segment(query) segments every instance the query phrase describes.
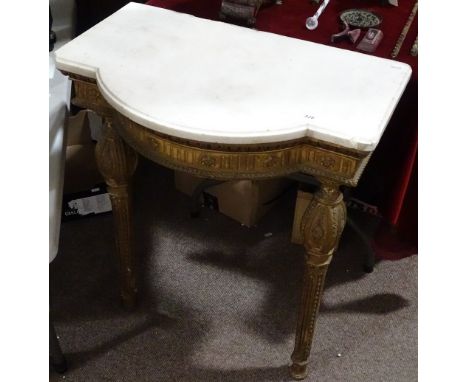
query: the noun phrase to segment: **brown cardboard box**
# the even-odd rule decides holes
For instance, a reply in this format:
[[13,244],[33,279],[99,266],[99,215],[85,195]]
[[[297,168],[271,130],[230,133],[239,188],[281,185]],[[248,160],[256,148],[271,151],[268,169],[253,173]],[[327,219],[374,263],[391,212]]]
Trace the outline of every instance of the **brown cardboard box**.
[[104,181],[98,170],[94,153],[96,143],[92,141],[90,131],[87,112],[83,110],[73,116],[69,117],[67,135],[66,160],[64,187],[64,193],[66,194],[78,192],[92,188],[96,185],[104,182]]
[[[284,178],[278,178],[269,180],[245,180],[229,181],[207,188],[205,193],[216,199],[215,205],[220,212],[249,227],[255,225],[259,220],[275,203],[278,198],[292,182]],[[175,185],[178,190],[190,196],[192,195],[195,189],[203,180],[192,175],[176,171],[175,174]]]

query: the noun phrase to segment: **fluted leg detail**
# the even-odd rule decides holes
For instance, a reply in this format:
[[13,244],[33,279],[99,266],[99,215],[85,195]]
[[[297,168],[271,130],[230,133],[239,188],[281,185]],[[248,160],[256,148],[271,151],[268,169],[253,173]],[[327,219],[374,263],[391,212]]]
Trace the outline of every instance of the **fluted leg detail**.
[[339,242],[346,219],[346,209],[342,195],[337,185],[323,180],[320,190],[315,194],[303,216],[301,227],[306,251],[305,266],[302,288],[302,293],[298,315],[296,332],[295,347],[291,358],[293,363],[290,368],[291,376],[296,379],[304,379],[307,375],[307,369],[316,320],[320,305],[326,273],[330,262]]
[[136,285],[135,264],[133,241],[132,208],[131,178],[136,168],[138,160],[138,156],[135,151],[126,144],[114,129],[111,117],[107,116],[104,119],[103,134],[96,147],[96,156],[98,167],[106,182],[112,205],[113,213],[117,255],[119,259],[120,283],[121,296],[123,304],[126,308],[131,308],[135,305],[137,289]]

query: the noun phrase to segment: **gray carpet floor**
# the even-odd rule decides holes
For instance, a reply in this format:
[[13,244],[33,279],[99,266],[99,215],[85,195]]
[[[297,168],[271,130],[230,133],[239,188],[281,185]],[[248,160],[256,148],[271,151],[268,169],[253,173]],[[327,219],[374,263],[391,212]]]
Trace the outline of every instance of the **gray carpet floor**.
[[[134,312],[125,312],[119,304],[116,260],[113,255],[114,247],[111,214],[106,214],[62,224],[59,255],[50,266],[50,306],[62,347],[69,363],[69,371],[63,376],[50,372],[51,381],[285,381],[289,381],[287,367],[294,343],[296,311],[300,285],[303,249],[290,243],[295,191],[291,191],[253,228],[248,228],[214,211],[203,209],[200,219],[189,219],[189,198],[174,189],[172,172],[142,160],[135,176],[135,211],[136,247],[139,260],[139,304]],[[329,270],[311,354],[309,381],[397,382],[417,380],[417,255],[397,261],[379,261],[373,274],[365,274],[362,269],[364,247],[352,231],[346,228],[338,251]]]

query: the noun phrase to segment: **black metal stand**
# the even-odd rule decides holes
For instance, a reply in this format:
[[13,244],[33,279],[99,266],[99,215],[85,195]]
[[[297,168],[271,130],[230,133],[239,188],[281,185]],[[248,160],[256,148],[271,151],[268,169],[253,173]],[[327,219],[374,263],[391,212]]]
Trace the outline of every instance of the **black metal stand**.
[[360,228],[352,218],[350,218],[348,214],[347,223],[353,230],[358,236],[364,244],[366,248],[363,268],[366,273],[372,273],[374,269],[375,263],[375,256],[374,252],[366,235]]
[[62,352],[56,333],[55,328],[50,318],[49,319],[49,345],[50,365],[56,372],[62,374],[66,372],[68,368],[66,360]]
[[54,31],[52,29],[53,17],[52,15],[50,5],[49,7],[49,52],[53,50],[54,49],[54,45],[56,41],[56,35]]

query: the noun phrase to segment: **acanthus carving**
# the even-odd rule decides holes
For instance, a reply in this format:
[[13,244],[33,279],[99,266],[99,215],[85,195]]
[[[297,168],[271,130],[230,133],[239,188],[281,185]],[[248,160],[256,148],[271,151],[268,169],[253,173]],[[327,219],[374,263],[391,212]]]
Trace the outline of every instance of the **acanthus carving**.
[[338,188],[332,185],[323,182],[321,188],[314,195],[302,219],[301,229],[304,239],[303,243],[306,249],[308,257],[308,261],[316,265],[324,265],[330,262],[333,252],[336,248],[346,220],[346,209],[342,195]]

